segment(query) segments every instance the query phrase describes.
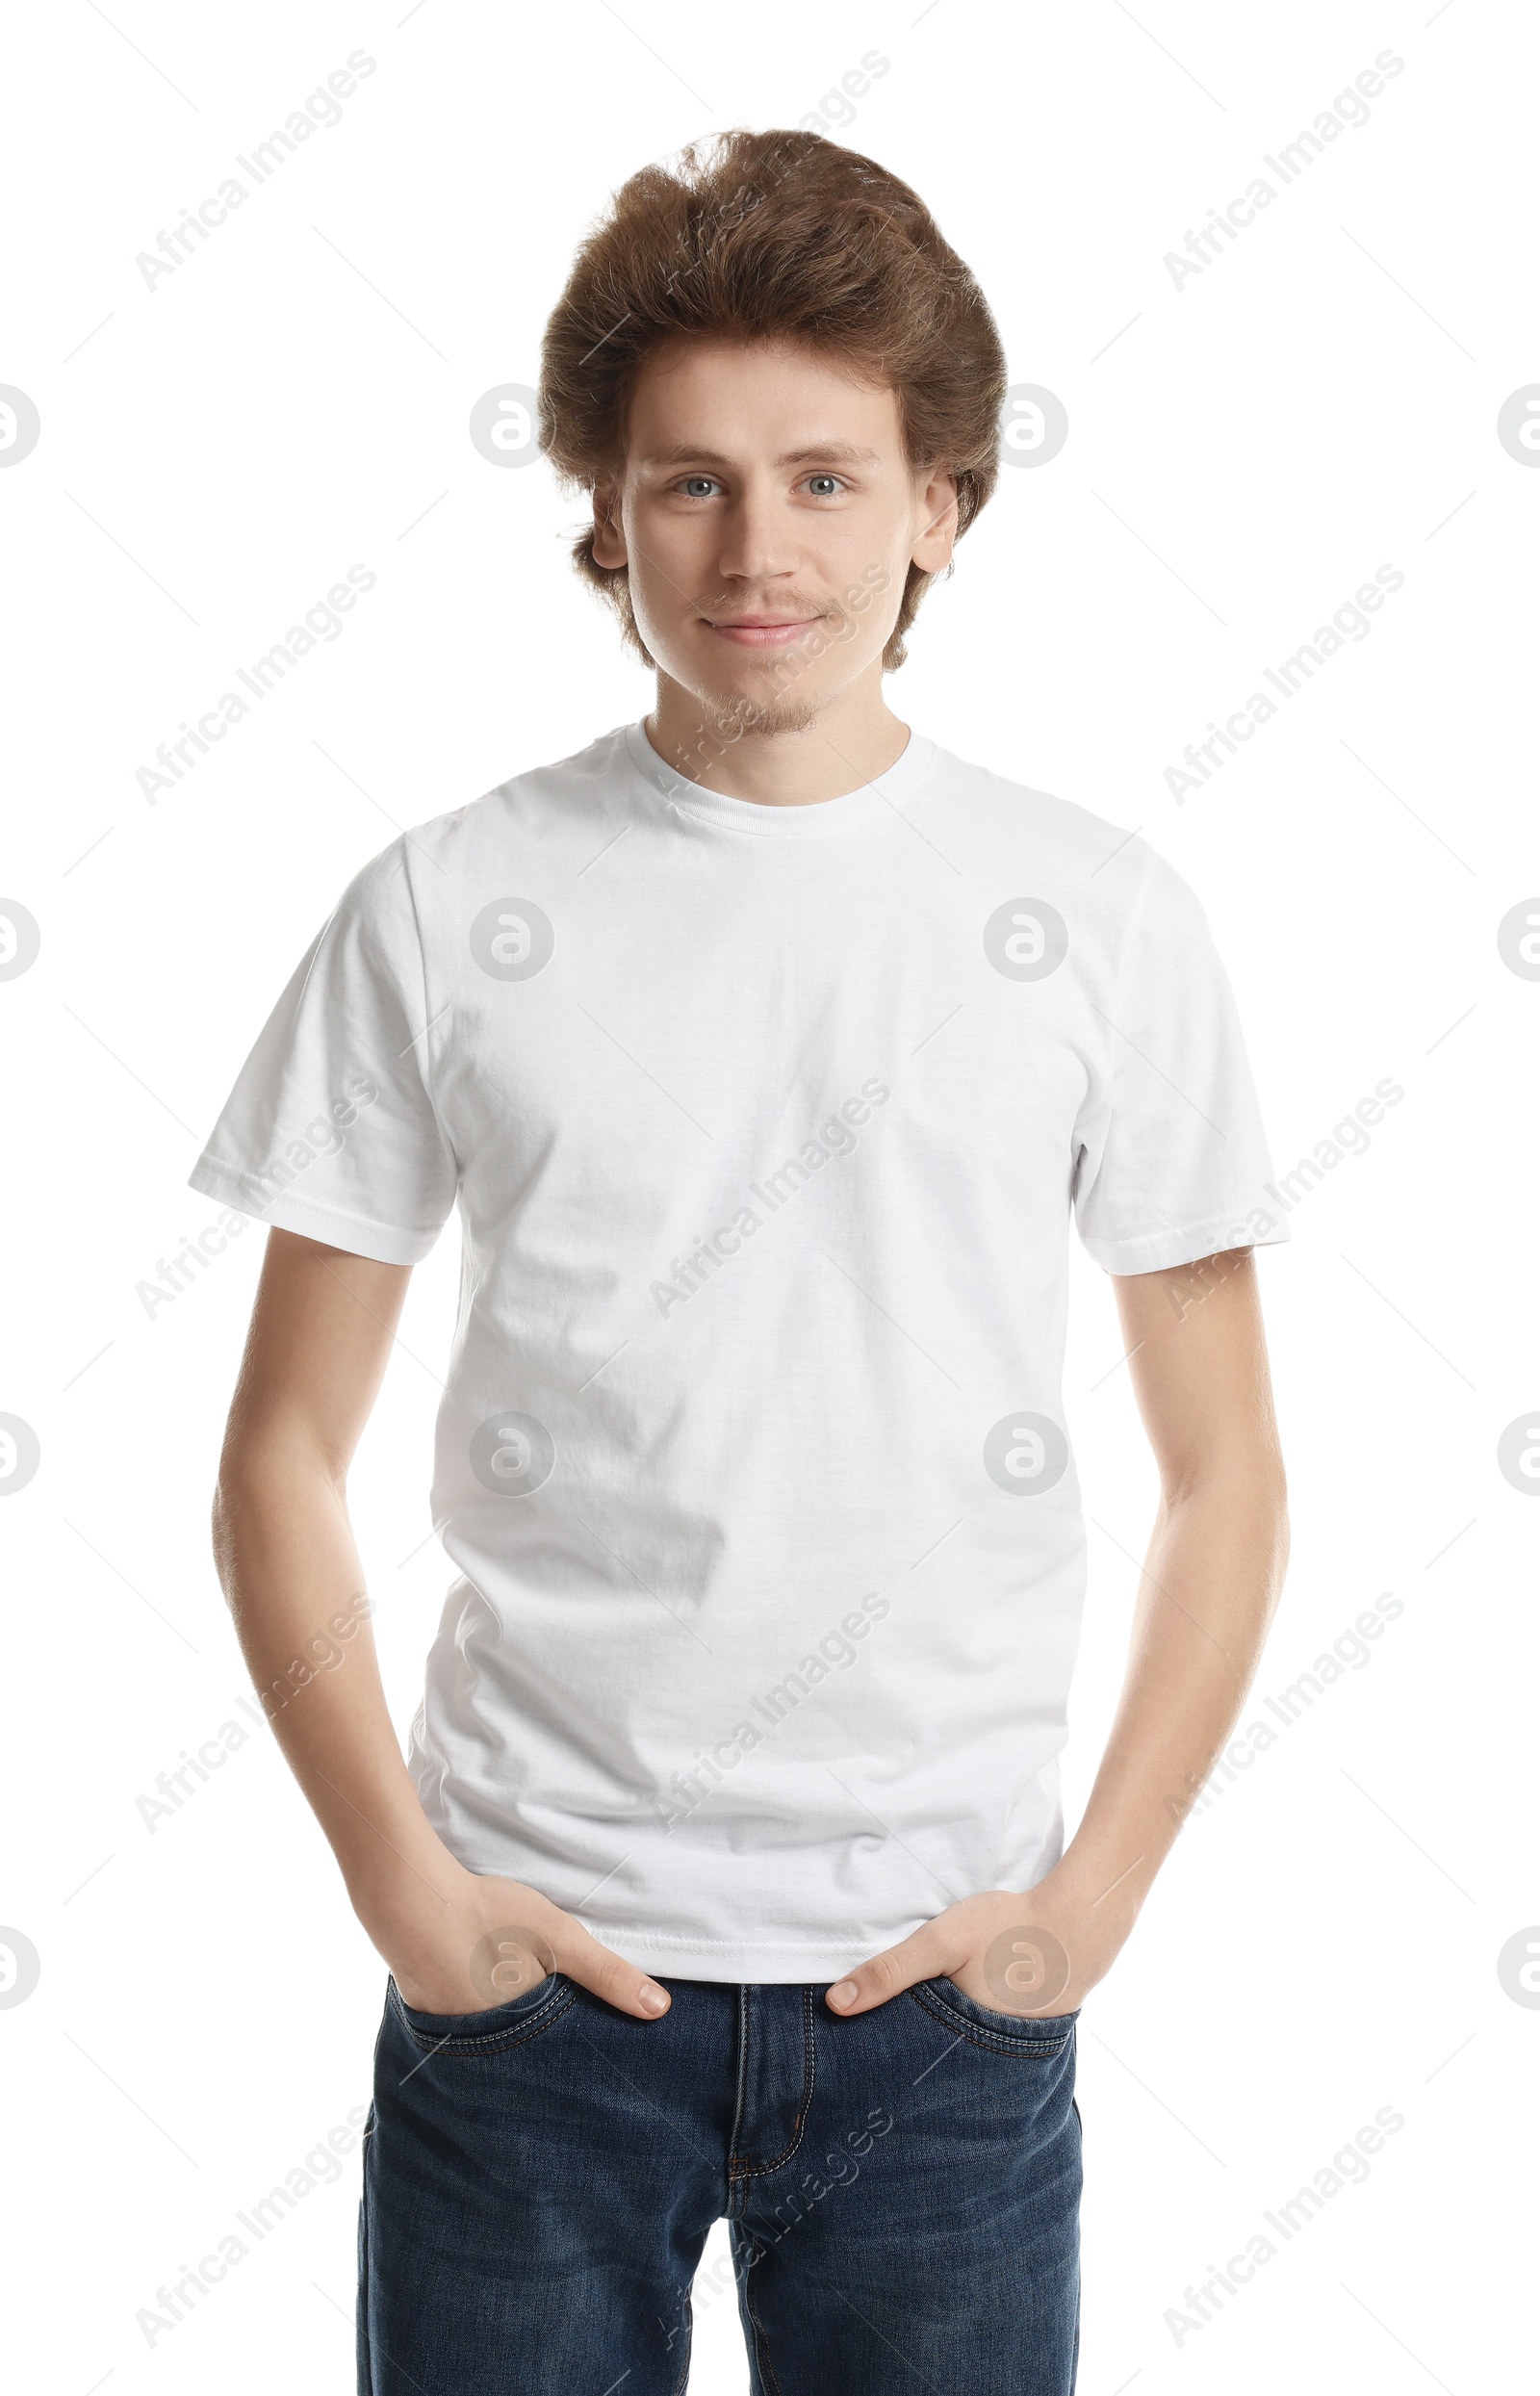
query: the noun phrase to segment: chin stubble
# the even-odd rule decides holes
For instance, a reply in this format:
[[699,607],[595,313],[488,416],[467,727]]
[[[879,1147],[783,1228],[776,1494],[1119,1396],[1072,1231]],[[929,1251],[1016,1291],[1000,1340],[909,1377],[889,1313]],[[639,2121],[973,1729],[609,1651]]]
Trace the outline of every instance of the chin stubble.
[[806,731],[815,719],[816,709],[808,700],[779,695],[762,701],[745,696],[706,702],[708,730],[723,744],[734,744],[745,737],[768,737]]

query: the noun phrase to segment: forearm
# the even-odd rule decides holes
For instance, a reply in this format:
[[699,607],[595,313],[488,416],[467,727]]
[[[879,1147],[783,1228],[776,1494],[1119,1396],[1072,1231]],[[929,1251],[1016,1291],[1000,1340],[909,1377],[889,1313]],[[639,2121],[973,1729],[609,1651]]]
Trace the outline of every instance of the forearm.
[[1136,1913],[1241,1708],[1281,1591],[1288,1552],[1288,1530],[1281,1478],[1265,1462],[1209,1480],[1162,1505],[1142,1577],[1126,1674],[1116,1715],[1084,1817],[1058,1870],[1091,1904],[1107,1899],[1125,1922]]
[[215,1544],[219,1572],[251,1677],[284,1754],[327,1836],[355,1902],[403,1868],[442,1890],[457,1869],[427,1821],[401,1755],[382,1688],[363,1577],[342,1489],[321,1456],[299,1440],[270,1436],[227,1450],[215,1505]]
[[645,2021],[667,2009],[667,1995],[536,1889],[459,1863],[429,1823],[402,1757],[381,1686],[362,1572],[346,1505],[346,1476],[386,1366],[410,1271],[276,1229],[270,1237],[221,1460],[214,1521],[216,1559],[246,1661],[276,1737],[337,1857],[354,1910],[408,2004],[439,2014],[479,2009],[513,1995],[522,1975],[541,1977],[558,1965],[620,2009]]

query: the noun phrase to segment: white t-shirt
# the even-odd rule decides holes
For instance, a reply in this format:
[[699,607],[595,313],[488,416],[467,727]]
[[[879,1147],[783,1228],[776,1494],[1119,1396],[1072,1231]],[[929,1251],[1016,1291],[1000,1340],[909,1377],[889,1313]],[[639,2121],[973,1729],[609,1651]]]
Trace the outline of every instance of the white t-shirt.
[[401,837],[356,876],[282,994],[191,1178],[195,1189],[297,1233],[389,1263],[424,1258],[458,1199],[464,1247],[459,1317],[438,1429],[431,1511],[454,1568],[409,1758],[429,1820],[467,1868],[526,1881],[644,1969],[716,1980],[829,1980],[971,1893],[1032,1887],[1062,1851],[1058,1770],[1086,1577],[1085,1538],[1061,1395],[1069,1214],[1097,1263],[1125,1275],[1286,1236],[1230,989],[1193,891],[1148,845],[1081,809],[964,763],[918,735],[878,781],[826,803],[777,808],[714,794],[670,771],[634,725]]

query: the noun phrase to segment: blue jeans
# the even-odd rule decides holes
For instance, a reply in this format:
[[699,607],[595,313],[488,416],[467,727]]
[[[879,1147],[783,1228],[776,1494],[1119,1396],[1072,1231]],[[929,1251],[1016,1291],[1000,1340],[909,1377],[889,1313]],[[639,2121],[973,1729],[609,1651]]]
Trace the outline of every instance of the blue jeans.
[[727,2217],[754,2396],[890,2396],[901,2387],[975,2396],[1071,2396],[1077,2360],[1080,2123],[1073,2097],[1074,2018],[1020,2020],[980,2005],[940,1976],[847,2021],[829,2012],[821,1985],[665,1981],[674,2002],[659,2022],[632,2020],[557,1971],[524,1996],[484,2013],[435,2017],[407,2008],[391,1981],[379,2038],[360,2216],[359,2391],[371,2396],[676,2396],[688,2383],[691,2282],[711,2223]]

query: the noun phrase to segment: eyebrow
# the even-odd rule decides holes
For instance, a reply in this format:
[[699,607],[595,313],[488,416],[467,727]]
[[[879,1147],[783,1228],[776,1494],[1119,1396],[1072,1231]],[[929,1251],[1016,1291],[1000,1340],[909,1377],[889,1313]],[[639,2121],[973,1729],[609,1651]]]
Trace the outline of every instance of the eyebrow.
[[[779,466],[789,466],[801,463],[823,462],[856,465],[881,464],[881,452],[842,443],[832,442],[806,447],[783,454],[774,462]],[[682,444],[677,444],[650,453],[638,462],[648,466],[677,466],[686,464],[731,469],[732,461],[718,452]]]

